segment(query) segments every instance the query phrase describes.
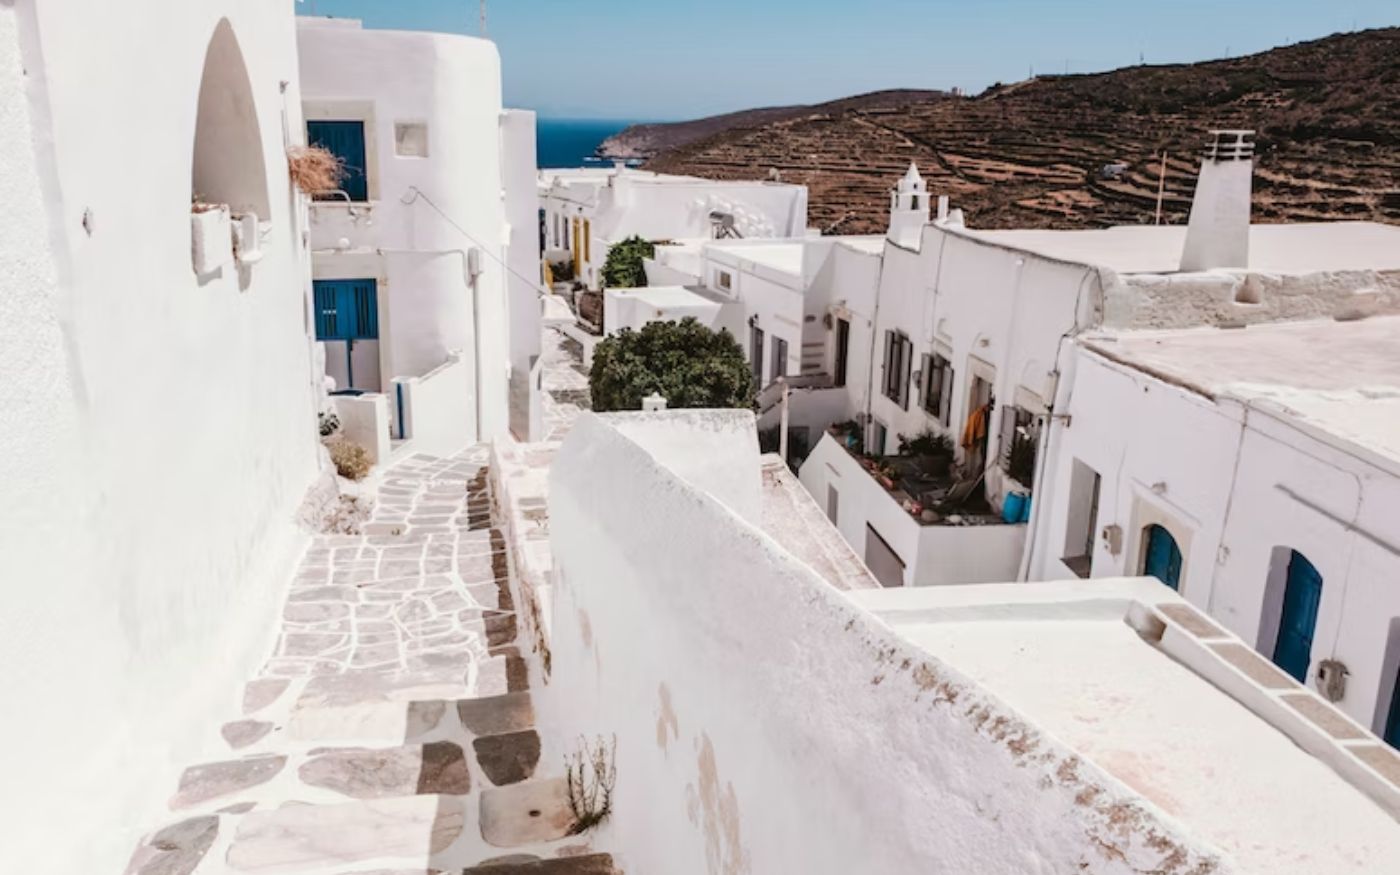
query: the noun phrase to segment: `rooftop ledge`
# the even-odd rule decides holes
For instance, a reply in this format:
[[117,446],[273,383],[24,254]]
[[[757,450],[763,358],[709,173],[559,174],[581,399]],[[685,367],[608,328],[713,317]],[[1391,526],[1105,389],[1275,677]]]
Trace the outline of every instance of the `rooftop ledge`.
[[[1127,578],[851,592],[848,597],[924,650],[965,672],[995,695],[1168,812],[1194,825],[1240,862],[1272,863],[1276,868],[1243,867],[1248,871],[1290,871],[1280,848],[1248,847],[1259,829],[1252,812],[1267,810],[1278,818],[1268,827],[1281,833],[1318,831],[1315,824],[1290,821],[1277,800],[1307,797],[1338,820],[1368,812],[1368,798],[1393,819],[1400,820],[1400,755],[1152,578]],[[1303,841],[1349,841],[1331,829]],[[1300,758],[1294,744],[1313,756]]]

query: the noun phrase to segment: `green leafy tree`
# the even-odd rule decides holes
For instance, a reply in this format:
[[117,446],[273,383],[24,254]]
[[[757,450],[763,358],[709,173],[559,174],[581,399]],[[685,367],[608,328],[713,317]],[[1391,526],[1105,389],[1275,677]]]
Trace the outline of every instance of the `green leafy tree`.
[[638,236],[632,236],[612,246],[607,255],[602,271],[602,281],[606,288],[638,288],[648,286],[643,261],[654,256],[655,250],[654,244]]
[[596,346],[589,380],[593,407],[597,411],[640,410],[643,398],[655,392],[666,398],[670,408],[751,408],[753,401],[752,375],[742,350],[728,330],[712,331],[690,316],[679,322],[652,322],[636,332],[626,328]]

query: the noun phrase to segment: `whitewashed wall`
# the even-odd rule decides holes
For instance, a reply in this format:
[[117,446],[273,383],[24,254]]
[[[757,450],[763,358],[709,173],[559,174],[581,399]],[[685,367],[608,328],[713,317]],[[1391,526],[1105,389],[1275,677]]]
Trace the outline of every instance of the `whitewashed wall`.
[[[477,431],[483,438],[503,434],[508,430],[508,370],[511,340],[506,296],[509,231],[503,195],[500,62],[494,43],[462,36],[361,29],[352,22],[303,19],[297,25],[306,118],[365,120],[368,151],[369,208],[322,202],[313,207],[312,242],[317,278],[379,277],[381,370],[385,384],[395,376],[420,376],[442,364],[453,350],[464,350],[479,370],[481,422]],[[395,122],[425,122],[428,127],[428,158],[395,154]],[[479,248],[481,276],[469,287],[464,253]],[[476,299],[480,325],[473,325],[473,295]],[[338,251],[341,240],[349,241],[349,252]],[[471,404],[462,413],[475,417]]]
[[532,367],[540,355],[543,307],[539,218],[539,201],[536,184],[537,173],[536,115],[532,110],[507,109],[501,117],[502,183],[509,236],[505,261],[509,268],[507,279],[507,301],[510,325],[510,399],[512,432],[522,440],[535,441],[543,438],[537,413],[541,403],[539,388],[531,377]]
[[[553,681],[536,695],[543,725],[567,725],[572,733],[616,737],[618,776],[613,816],[600,839],[626,849],[629,870],[673,873],[924,872],[934,860],[943,871],[1013,875],[1030,871],[1116,873],[1150,870],[1174,854],[1186,868],[1208,864],[1202,849],[1099,772],[855,606],[762,532],[661,463],[640,444],[598,418],[585,415],[565,442],[552,469],[550,505],[556,580],[552,645]],[[547,746],[568,749],[573,739],[554,738]]]
[[860,557],[867,558],[867,526],[873,527],[905,564],[904,586],[919,586],[1016,581],[1027,531],[1024,525],[925,526],[909,514],[834,438],[824,433],[800,470],[799,479],[821,508],[829,509],[829,490],[834,489],[838,493],[836,527]]
[[[129,5],[19,0],[0,5],[0,241],[0,580],[6,603],[0,615],[0,700],[6,704],[0,746],[6,753],[0,803],[7,825],[0,860],[5,872],[113,871],[122,865],[135,839],[130,830],[158,818],[179,764],[217,754],[219,722],[236,711],[240,682],[268,652],[276,605],[302,539],[291,521],[318,465],[313,386],[297,210],[285,169],[285,144],[300,116],[292,14],[281,0],[197,3],[151,0],[135,15]],[[255,115],[271,223],[263,259],[241,278],[232,269],[200,283],[191,266],[190,206],[196,117],[207,47],[225,15],[245,60]]]
[[1038,522],[1031,562],[1032,579],[1070,578],[1072,571],[1062,563],[1069,529],[1071,470],[1076,459],[1102,476],[1097,531],[1114,524],[1123,528],[1123,549],[1113,556],[1103,538],[1096,538],[1091,574],[1097,578],[1141,572],[1145,547],[1142,529],[1154,521],[1171,531],[1184,555],[1180,593],[1269,656],[1274,629],[1264,622],[1267,584],[1276,547],[1300,551],[1321,571],[1324,582],[1312,654],[1312,669],[1324,658],[1341,659],[1351,672],[1342,708],[1362,724],[1383,732],[1400,653],[1387,649],[1392,627],[1400,614],[1400,538],[1393,523],[1400,508],[1400,474],[1344,452],[1295,428],[1266,410],[1213,401],[1077,347],[1070,427],[1056,427],[1044,493],[1049,497]]
[[462,405],[472,397],[472,370],[469,360],[462,352],[451,353],[445,363],[421,377],[395,379],[390,394],[397,399],[401,389],[403,402],[403,418],[405,434],[412,443],[413,452],[445,457],[459,452],[472,442],[470,420],[462,416]]
[[636,234],[648,240],[706,238],[713,235],[709,212],[725,205],[742,211],[769,230],[749,235],[770,238],[793,238],[805,234],[807,217],[807,192],[804,186],[751,181],[706,180],[656,176],[648,173],[624,170],[613,175],[611,183],[581,182],[556,185],[541,196],[551,245],[553,241],[553,217],[588,219],[591,223],[592,242],[578,278],[594,288],[601,282],[601,270],[611,245]]
[[[911,436],[925,429],[945,431],[920,405],[920,391],[912,383],[907,411],[882,394],[884,332],[889,329],[903,330],[914,343],[912,371],[920,368],[923,355],[934,350],[936,343],[950,350],[955,375],[949,430],[956,445],[969,414],[972,371],[969,360],[976,358],[995,368],[994,388],[998,406],[990,424],[989,455],[996,455],[1000,407],[1019,402],[1028,392],[1045,405],[1050,403],[1057,352],[1064,334],[1088,323],[1097,287],[1097,272],[1086,266],[1055,261],[969,238],[953,228],[928,225],[917,254],[890,243],[886,248],[873,341],[875,348],[871,413],[888,427],[890,452],[897,447],[897,434]],[[987,476],[997,498],[1003,489],[999,470]]]

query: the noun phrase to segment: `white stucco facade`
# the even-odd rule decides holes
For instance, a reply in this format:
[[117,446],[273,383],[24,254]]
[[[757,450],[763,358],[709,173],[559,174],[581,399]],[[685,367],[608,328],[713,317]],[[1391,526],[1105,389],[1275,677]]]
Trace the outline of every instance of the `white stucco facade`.
[[[280,0],[202,3],[152,2],[137,16],[121,5],[21,0],[0,7],[0,240],[0,421],[0,548],[7,605],[0,622],[6,776],[0,799],[9,827],[0,860],[3,871],[100,871],[127,857],[140,814],[159,810],[179,763],[217,743],[217,715],[232,712],[239,684],[272,645],[267,625],[302,540],[294,525],[296,510],[318,470],[315,393],[308,332],[301,203],[286,176],[286,146],[301,139],[293,18]],[[257,215],[260,259],[242,258],[200,278],[193,270],[190,206],[196,198]],[[202,82],[217,90],[221,103],[201,99]]]
[[746,238],[795,238],[806,234],[807,192],[805,187],[773,182],[712,180],[660,174],[623,167],[540,170],[539,191],[544,224],[545,250],[566,254],[573,263],[575,280],[592,289],[601,288],[601,270],[611,245],[635,235],[651,241],[691,238],[715,238],[726,221],[733,235]]
[[[1170,532],[1181,554],[1179,592],[1268,657],[1276,653],[1289,561],[1296,550],[1322,577],[1306,672],[1312,686],[1322,660],[1338,660],[1348,671],[1341,709],[1377,734],[1385,733],[1400,663],[1400,548],[1394,523],[1400,491],[1394,440],[1400,377],[1387,375],[1397,317],[1379,317],[1358,322],[1306,322],[1252,327],[1243,331],[1214,329],[1090,338],[1076,348],[1069,426],[1055,429],[1045,491],[1051,497],[1036,532],[1030,573],[1037,578],[1141,573],[1146,565],[1146,527],[1156,524]],[[1092,543],[1091,565],[1067,566],[1063,558],[1081,552],[1087,536]],[[1090,523],[1084,510],[1094,499],[1081,486],[1097,476],[1097,518]]]
[[[463,351],[473,371],[473,395],[459,400],[458,415],[468,419],[470,436],[491,437],[508,431],[508,375],[511,364],[508,263],[529,251],[530,224],[516,240],[506,212],[509,203],[521,224],[520,197],[508,198],[505,188],[525,178],[510,171],[502,143],[520,140],[529,119],[502,116],[499,54],[492,42],[451,35],[362,29],[354,20],[298,19],[298,37],[306,121],[363,124],[365,198],[319,200],[311,207],[311,240],[316,280],[369,279],[377,288],[378,374],[355,379],[367,391],[386,391],[393,377],[420,377],[441,366],[453,351]],[[339,349],[328,350],[328,371],[333,373]]]

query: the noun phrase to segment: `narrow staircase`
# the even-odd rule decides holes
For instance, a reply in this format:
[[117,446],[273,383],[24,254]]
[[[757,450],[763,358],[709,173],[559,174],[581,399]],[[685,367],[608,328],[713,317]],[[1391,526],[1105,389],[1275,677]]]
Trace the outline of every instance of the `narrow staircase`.
[[592,851],[586,836],[575,836],[565,777],[542,766],[530,690],[530,666],[516,645],[517,627],[506,546],[492,519],[484,447],[474,447],[450,459],[413,455],[385,473],[372,519],[361,536],[320,536],[305,556],[290,589],[275,653],[244,690],[241,715],[221,728],[228,758],[187,767],[170,801],[171,821],[143,838],[127,865],[126,875],[446,875],[452,873],[567,875],[620,875],[611,855]]

